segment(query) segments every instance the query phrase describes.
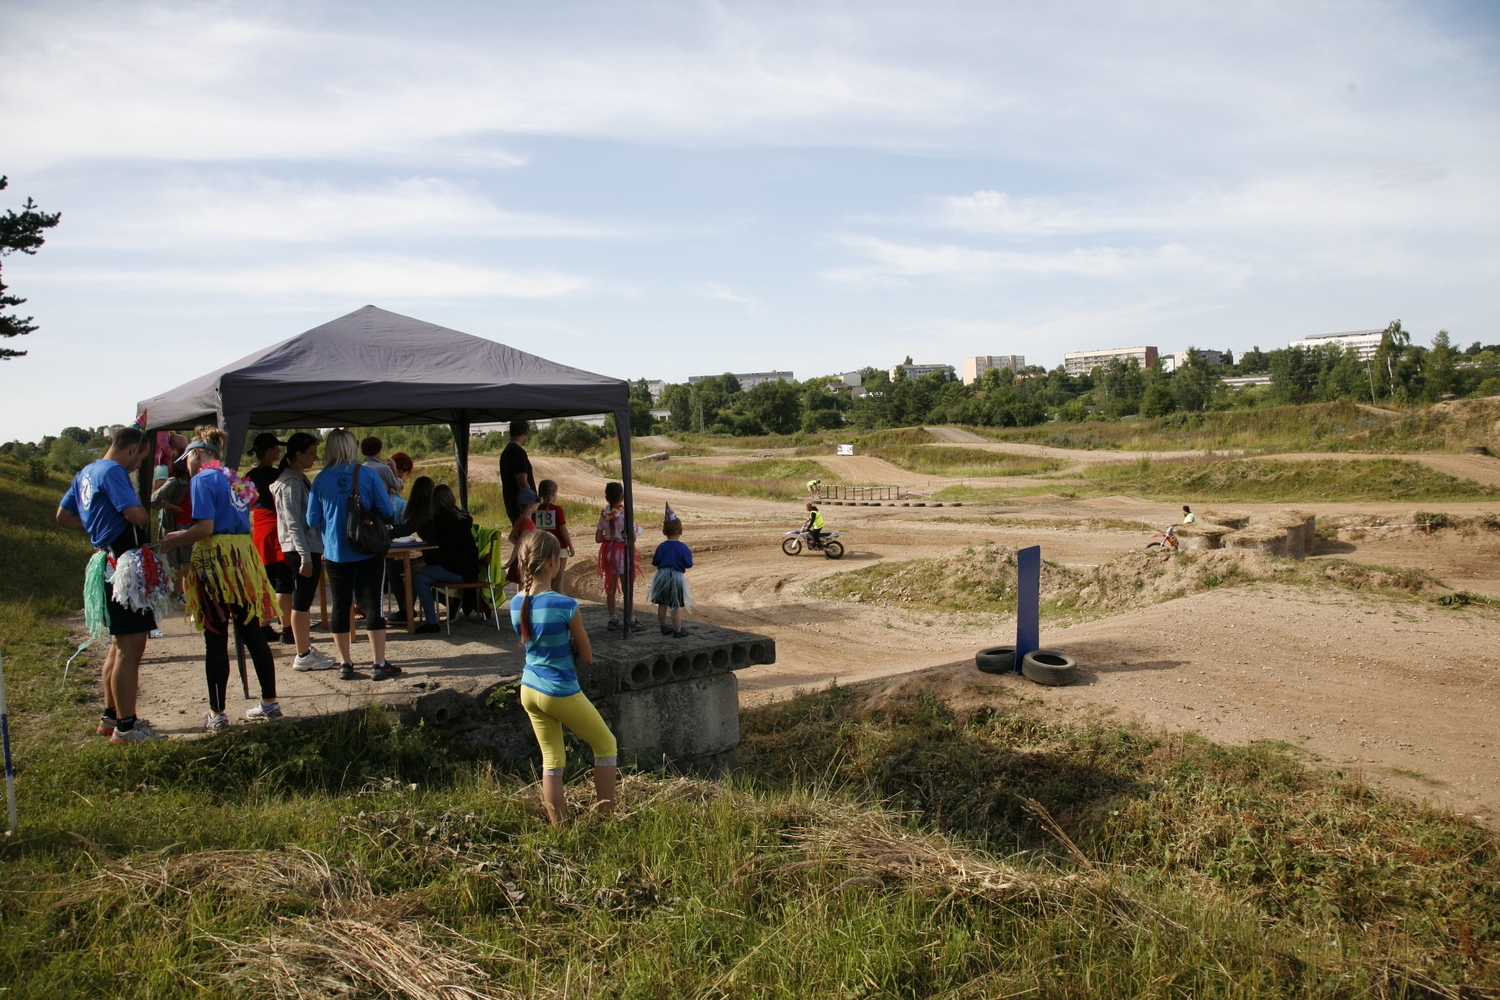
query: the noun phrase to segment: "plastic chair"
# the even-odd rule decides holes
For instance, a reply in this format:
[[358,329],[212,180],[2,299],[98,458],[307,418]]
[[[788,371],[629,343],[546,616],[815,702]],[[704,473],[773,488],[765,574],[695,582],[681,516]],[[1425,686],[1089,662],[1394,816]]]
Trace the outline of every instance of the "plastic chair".
[[454,591],[460,594],[465,591],[487,592],[489,600],[488,613],[493,616],[497,630],[502,630],[501,619],[496,598],[496,589],[489,570],[490,557],[488,552],[480,560],[480,580],[473,582],[447,583],[436,582],[431,585],[435,598],[440,596],[447,611],[447,634],[451,636],[453,612],[451,603]]

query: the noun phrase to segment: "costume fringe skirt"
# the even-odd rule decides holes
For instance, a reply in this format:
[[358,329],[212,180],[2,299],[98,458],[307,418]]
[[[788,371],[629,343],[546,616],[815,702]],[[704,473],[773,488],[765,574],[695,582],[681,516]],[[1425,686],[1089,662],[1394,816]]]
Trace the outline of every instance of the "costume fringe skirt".
[[649,588],[648,603],[662,605],[672,610],[693,606],[690,586],[687,578],[682,570],[671,567],[660,567],[656,572]]
[[[622,540],[602,542],[599,550],[597,566],[597,573],[603,580],[607,591],[615,585],[625,576],[627,544]],[[633,568],[632,579],[638,578],[640,573],[640,558],[639,549],[633,549]]]
[[205,627],[204,609],[211,604],[223,606],[239,605],[248,609],[246,622],[258,620],[264,623],[277,614],[275,596],[255,546],[249,534],[215,534],[195,544],[185,581],[186,611],[200,631]]

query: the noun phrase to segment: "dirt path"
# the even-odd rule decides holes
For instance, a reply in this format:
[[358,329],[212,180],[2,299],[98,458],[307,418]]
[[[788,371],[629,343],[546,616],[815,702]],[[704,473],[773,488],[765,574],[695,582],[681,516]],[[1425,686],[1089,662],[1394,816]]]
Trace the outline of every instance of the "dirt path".
[[941,442],[950,443],[985,443],[986,439],[970,431],[961,428],[947,427],[923,427],[925,431]]

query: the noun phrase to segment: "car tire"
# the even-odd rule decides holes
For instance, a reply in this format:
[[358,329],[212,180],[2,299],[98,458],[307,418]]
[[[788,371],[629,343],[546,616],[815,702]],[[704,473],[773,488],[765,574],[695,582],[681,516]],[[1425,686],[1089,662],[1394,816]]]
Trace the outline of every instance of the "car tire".
[[1003,645],[980,650],[975,657],[976,666],[982,672],[998,674],[1009,674],[1015,672],[1015,645]]
[[789,556],[795,556],[799,554],[802,548],[802,544],[800,539],[795,537],[788,537],[783,540],[781,547],[783,552]]
[[1035,650],[1025,655],[1022,660],[1022,672],[1025,677],[1037,683],[1050,686],[1063,686],[1073,683],[1077,678],[1077,664],[1072,658],[1058,651],[1052,650]]
[[829,559],[840,559],[844,554],[844,549],[841,543],[835,540],[824,542],[824,554]]

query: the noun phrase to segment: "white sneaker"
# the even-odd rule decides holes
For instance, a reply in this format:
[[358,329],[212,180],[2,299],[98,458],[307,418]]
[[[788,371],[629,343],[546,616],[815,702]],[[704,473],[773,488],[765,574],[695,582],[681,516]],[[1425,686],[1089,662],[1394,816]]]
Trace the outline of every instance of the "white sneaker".
[[229,724],[227,714],[210,712],[206,715],[204,727],[206,731],[213,733],[227,728]]
[[110,738],[110,744],[121,745],[158,741],[166,739],[166,735],[153,729],[143,721],[138,720],[132,729],[128,731],[115,729]]
[[303,672],[325,670],[332,669],[336,664],[333,658],[312,647],[307,654],[299,654],[294,658],[293,665],[294,670]]
[[278,702],[263,702],[247,710],[244,717],[251,721],[278,720],[284,717]]
[[149,638],[154,639],[161,639],[165,637],[164,632],[158,628],[150,631]]

